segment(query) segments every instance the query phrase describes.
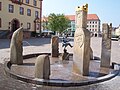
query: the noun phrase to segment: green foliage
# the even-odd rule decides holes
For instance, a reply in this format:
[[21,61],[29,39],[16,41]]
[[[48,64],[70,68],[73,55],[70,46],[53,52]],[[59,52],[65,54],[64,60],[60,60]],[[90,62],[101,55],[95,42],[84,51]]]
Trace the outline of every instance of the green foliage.
[[69,27],[70,20],[67,18],[62,14],[55,14],[53,13],[49,15],[48,18],[48,28],[53,31],[59,31],[57,32],[61,33]]

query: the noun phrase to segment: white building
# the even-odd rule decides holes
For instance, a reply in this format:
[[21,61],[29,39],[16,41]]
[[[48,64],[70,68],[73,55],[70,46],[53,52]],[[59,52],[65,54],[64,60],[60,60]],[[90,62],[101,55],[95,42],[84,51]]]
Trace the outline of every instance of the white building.
[[[99,17],[95,14],[88,14],[87,17],[87,28],[91,33],[92,35],[96,37],[100,35],[101,34],[100,29],[100,21]],[[71,25],[69,26],[72,26],[68,29],[71,30],[72,37],[74,32],[75,32],[75,15],[66,15],[67,18],[71,21]]]
[[88,23],[87,21],[87,29],[96,37],[100,35],[100,21],[99,17],[95,14],[88,14],[87,19]]

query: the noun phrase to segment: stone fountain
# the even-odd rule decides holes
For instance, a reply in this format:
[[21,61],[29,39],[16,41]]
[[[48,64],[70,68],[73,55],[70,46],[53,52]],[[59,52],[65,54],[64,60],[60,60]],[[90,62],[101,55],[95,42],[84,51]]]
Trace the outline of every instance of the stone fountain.
[[[23,32],[23,28],[19,28],[19,29],[15,31],[12,37],[10,48],[10,61],[5,62],[5,73],[11,77],[30,83],[39,85],[58,86],[70,87],[73,86],[80,86],[92,84],[97,83],[108,80],[114,77],[118,74],[119,67],[115,68],[114,67],[118,64],[114,64],[114,65],[113,68],[110,68],[110,51],[111,47],[110,48],[111,43],[109,37],[111,33],[106,33],[106,31],[105,30],[105,35],[103,37],[102,53],[101,62],[97,62],[94,60],[90,60],[91,56],[92,50],[90,46],[90,32],[86,29],[87,27],[87,20],[88,4],[76,8],[76,29],[74,39],[73,54],[71,54],[66,51],[64,51],[63,55],[65,55],[63,59],[67,58],[65,56],[70,56],[65,60],[61,60],[61,55],[61,53],[59,53],[59,37],[54,35],[51,39],[51,53],[35,53],[27,55],[22,56],[22,51],[23,51],[22,47]],[[107,28],[106,24],[103,24],[103,29],[108,31],[110,32],[111,28]],[[106,51],[109,58],[106,58],[104,54],[106,53]],[[67,53],[67,55],[64,54]],[[105,44],[110,44],[108,45]]]

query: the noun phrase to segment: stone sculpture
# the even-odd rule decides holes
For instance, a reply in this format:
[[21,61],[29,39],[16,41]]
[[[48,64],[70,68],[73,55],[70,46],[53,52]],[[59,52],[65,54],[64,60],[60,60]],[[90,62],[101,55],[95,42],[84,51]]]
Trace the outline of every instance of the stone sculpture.
[[78,74],[87,75],[89,74],[89,70],[90,56],[90,32],[86,29],[87,25],[87,18],[88,4],[84,5],[82,7],[78,7],[76,10],[76,29],[74,39],[74,45],[73,49],[74,47],[73,60],[73,72]]
[[105,67],[109,68],[110,66],[111,50],[111,34],[112,28],[112,24],[108,25],[107,23],[103,23],[102,26],[103,33],[102,38],[102,45],[101,58],[101,65],[99,66],[104,67]]
[[59,55],[59,40],[58,36],[52,36],[51,42],[52,50],[52,54],[51,52],[52,57],[58,57]]
[[35,78],[44,79],[49,79],[50,73],[50,61],[49,56],[45,55],[39,55],[36,60],[35,65]]
[[22,44],[23,38],[23,28],[22,27],[18,29],[13,33],[10,46],[10,62],[13,64],[23,64],[23,55],[22,57],[23,48]]

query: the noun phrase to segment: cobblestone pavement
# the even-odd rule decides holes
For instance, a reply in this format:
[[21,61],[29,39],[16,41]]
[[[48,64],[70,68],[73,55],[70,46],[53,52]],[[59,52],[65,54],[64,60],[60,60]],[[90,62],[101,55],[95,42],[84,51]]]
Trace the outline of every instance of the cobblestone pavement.
[[[10,40],[2,39],[0,39],[0,90],[120,90],[120,72],[119,75],[112,79],[104,82],[91,85],[79,87],[55,87],[45,86],[35,85],[28,83],[23,82],[6,76],[4,72],[3,64],[5,60],[9,60],[9,56],[10,48],[9,50]],[[22,49],[24,50],[23,52],[24,56],[26,54],[42,52],[49,52],[51,51],[50,47],[50,39],[48,38],[34,38],[32,39],[27,39],[23,41],[24,48]],[[112,62],[116,62],[120,64],[120,41],[112,41],[112,49],[111,58]],[[91,39],[91,48],[92,46],[94,56],[100,57],[101,49],[101,38],[98,38],[94,37],[92,38]],[[59,45],[60,52],[64,51],[63,50],[61,42]],[[66,48],[69,50],[67,51],[72,53],[74,51],[69,47]],[[73,46],[73,40],[72,38],[71,43]]]

